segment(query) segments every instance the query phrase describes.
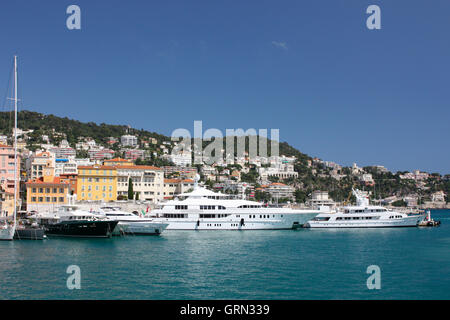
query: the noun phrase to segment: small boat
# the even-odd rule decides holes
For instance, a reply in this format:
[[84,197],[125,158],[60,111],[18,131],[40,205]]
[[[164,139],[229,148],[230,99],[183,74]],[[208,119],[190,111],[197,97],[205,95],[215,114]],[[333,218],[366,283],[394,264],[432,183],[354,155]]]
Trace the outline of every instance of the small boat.
[[429,209],[427,212],[427,216],[417,225],[423,227],[429,227],[438,226],[442,223],[439,221],[435,221],[435,220],[431,218],[431,214]]
[[112,220],[87,211],[81,210],[76,205],[62,205],[56,212],[50,213],[44,213],[38,214],[38,223],[44,228],[46,236],[67,237],[94,238],[106,238],[111,237],[113,231],[119,222]]
[[154,222],[154,218],[149,218],[141,217],[133,213],[122,211],[116,207],[107,207],[105,206],[100,208],[99,214],[103,215],[109,219],[114,220],[119,222],[113,232],[113,235],[121,235],[125,234],[138,235],[160,235],[167,227],[169,223]]

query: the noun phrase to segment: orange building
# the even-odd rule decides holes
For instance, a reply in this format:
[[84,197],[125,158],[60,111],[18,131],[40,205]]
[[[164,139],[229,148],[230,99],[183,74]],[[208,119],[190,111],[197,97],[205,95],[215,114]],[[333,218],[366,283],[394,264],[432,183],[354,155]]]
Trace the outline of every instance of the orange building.
[[57,206],[69,203],[68,202],[68,196],[70,193],[71,187],[69,183],[63,182],[60,177],[49,176],[46,176],[30,181],[26,183],[27,197],[27,211],[36,211],[40,212],[45,211],[51,211],[55,210]]

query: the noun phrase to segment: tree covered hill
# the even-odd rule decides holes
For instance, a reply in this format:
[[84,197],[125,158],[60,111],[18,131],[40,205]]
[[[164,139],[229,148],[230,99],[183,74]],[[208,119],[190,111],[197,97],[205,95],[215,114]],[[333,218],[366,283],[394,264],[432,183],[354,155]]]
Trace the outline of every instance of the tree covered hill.
[[[20,111],[18,114],[18,127],[23,130],[35,130],[29,136],[31,143],[40,143],[41,135],[48,135],[52,143],[58,143],[62,139],[57,133],[64,133],[69,144],[73,146],[77,143],[79,137],[92,137],[99,145],[104,145],[108,137],[113,137],[118,138],[123,135],[128,133],[136,135],[142,138],[156,138],[159,142],[171,140],[166,136],[144,130],[139,130],[130,128],[124,125],[111,125],[103,123],[99,124],[92,122],[85,123],[80,121],[67,118],[58,117],[54,115],[45,115],[37,112],[27,111]],[[13,116],[11,112],[0,112],[0,133],[6,135],[10,135],[13,124]]]
[[[165,141],[171,141],[170,137],[150,131],[134,129],[124,125],[112,125],[103,123],[99,124],[92,122],[87,123],[65,117],[59,117],[51,114],[47,115],[40,113],[25,110],[18,112],[18,128],[25,130],[35,130],[28,134],[30,145],[42,143],[42,135],[47,135],[51,143],[58,144],[63,138],[58,134],[62,133],[66,135],[66,139],[73,148],[77,142],[79,137],[89,137],[95,140],[98,145],[106,145],[107,138],[112,137],[119,138],[127,133],[135,135],[140,139],[156,138],[159,144]],[[302,153],[285,142],[280,142],[279,147],[279,155],[294,156],[305,164],[307,159],[312,159],[307,155]],[[5,135],[11,135],[13,124],[13,112],[0,112],[0,134]],[[269,138],[267,142],[269,155],[270,155],[270,142]],[[248,152],[249,142],[247,138],[245,148]],[[203,140],[203,147],[210,143]],[[235,150],[237,145],[235,141]]]

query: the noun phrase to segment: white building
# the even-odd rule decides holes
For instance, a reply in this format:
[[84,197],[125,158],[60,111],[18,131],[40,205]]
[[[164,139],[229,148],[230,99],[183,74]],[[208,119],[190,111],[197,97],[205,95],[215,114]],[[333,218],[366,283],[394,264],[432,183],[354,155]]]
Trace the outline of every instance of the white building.
[[445,193],[442,191],[437,191],[431,195],[431,198],[432,202],[444,203],[445,201]]
[[273,199],[282,199],[286,198],[290,200],[295,200],[294,193],[295,189],[293,187],[286,185],[282,183],[272,183],[266,186],[262,186],[264,189],[264,191],[269,193]]
[[165,199],[169,199],[174,197],[179,194],[187,192],[192,189],[193,189],[194,185],[194,180],[190,179],[164,179],[164,197]]
[[131,147],[137,146],[138,142],[138,140],[136,136],[130,135],[124,135],[122,136],[121,137],[121,144],[124,146],[133,146]]
[[314,209],[317,209],[324,206],[330,207],[330,208],[335,206],[335,202],[330,198],[329,197],[328,191],[314,191],[311,195],[311,199],[308,200],[308,204]]
[[53,147],[55,148],[50,148],[49,151],[50,152],[55,154],[55,158],[66,158],[75,157],[76,155],[76,150],[70,147]]
[[74,160],[74,158],[63,159],[57,158],[59,159],[55,159],[55,176],[59,176],[63,174],[67,174],[72,175],[77,174],[77,164]]
[[176,165],[179,166],[191,166],[192,162],[191,152],[181,152],[180,153],[170,154],[168,158]]
[[164,173],[162,169],[153,166],[135,165],[125,165],[121,166],[117,166],[117,195],[128,196],[128,185],[130,177],[133,184],[133,193],[139,193],[139,200],[146,200],[155,203],[164,199]]
[[55,168],[55,157],[53,153],[47,152],[39,152],[34,154],[26,160],[25,165],[27,173],[28,178],[32,180],[43,177],[44,169],[47,168]]

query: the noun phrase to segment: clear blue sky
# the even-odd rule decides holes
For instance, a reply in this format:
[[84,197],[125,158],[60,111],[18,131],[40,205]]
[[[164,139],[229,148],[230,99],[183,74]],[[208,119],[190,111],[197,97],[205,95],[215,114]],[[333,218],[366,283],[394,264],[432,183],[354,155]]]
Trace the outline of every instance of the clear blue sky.
[[[418,169],[431,172],[450,173],[450,90],[449,86],[450,64],[450,1],[367,1],[363,0],[269,1],[182,0],[176,1],[80,1],[20,1],[2,1],[0,6],[0,89],[5,91],[13,54],[19,54],[21,96],[25,109],[99,123],[125,124],[169,135],[175,128],[186,128],[193,131],[193,120],[202,120],[204,128],[268,128],[280,128],[280,140],[288,142],[307,154],[346,165],[356,162],[359,166],[381,164],[394,171]],[[81,7],[81,31],[71,31],[66,28],[66,7],[74,3]],[[365,10],[371,3],[381,6],[381,30],[367,30]]]

